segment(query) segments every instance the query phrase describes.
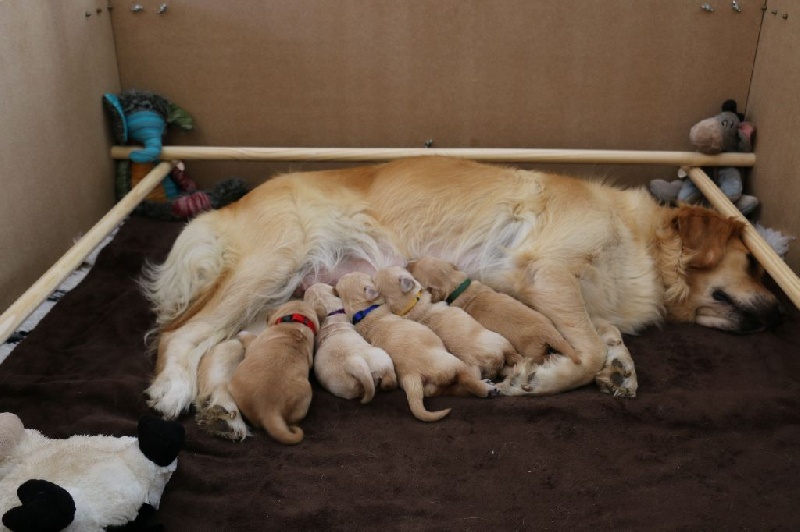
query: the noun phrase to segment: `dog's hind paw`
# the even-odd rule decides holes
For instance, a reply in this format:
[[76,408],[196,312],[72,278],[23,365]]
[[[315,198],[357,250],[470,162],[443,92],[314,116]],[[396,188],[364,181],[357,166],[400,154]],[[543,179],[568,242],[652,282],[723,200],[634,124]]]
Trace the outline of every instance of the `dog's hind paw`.
[[622,344],[622,348],[626,353],[627,357],[615,357],[610,353],[614,350],[619,349],[618,345],[609,350],[610,357],[607,359],[606,366],[595,376],[595,382],[601,391],[619,397],[635,397],[638,385],[635,369],[626,348]]
[[199,427],[204,431],[214,436],[233,441],[240,441],[250,434],[247,427],[238,410],[229,410],[218,404],[212,405],[206,404],[196,412],[195,419]]

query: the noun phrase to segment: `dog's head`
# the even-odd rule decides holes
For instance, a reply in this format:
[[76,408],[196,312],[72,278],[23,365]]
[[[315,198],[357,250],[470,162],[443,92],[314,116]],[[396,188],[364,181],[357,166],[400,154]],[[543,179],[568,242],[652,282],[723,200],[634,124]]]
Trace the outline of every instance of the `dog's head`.
[[321,321],[328,315],[328,313],[342,307],[341,300],[335,295],[333,287],[326,283],[315,283],[306,290],[304,294],[304,301],[312,307]]
[[404,313],[413,303],[417,297],[421,289],[420,283],[413,277],[409,271],[404,268],[397,266],[379,269],[374,276],[375,285],[383,297],[385,301],[393,313]]
[[352,272],[346,274],[340,278],[335,287],[335,292],[341,300],[348,315],[352,316],[354,313],[362,310],[370,305],[382,303],[381,296],[377,288],[368,274],[361,272]]
[[466,273],[462,272],[452,263],[430,256],[426,256],[418,260],[409,262],[407,268],[414,278],[426,289],[431,293],[432,302],[444,301],[467,277]]
[[685,282],[688,290],[686,297],[667,306],[671,317],[681,320],[694,321],[702,325],[741,334],[760,332],[776,324],[780,320],[781,310],[777,299],[762,283],[763,270],[742,241],[743,223],[732,218],[727,218],[711,210],[697,207],[683,206],[676,210],[673,220],[673,227],[681,242]]

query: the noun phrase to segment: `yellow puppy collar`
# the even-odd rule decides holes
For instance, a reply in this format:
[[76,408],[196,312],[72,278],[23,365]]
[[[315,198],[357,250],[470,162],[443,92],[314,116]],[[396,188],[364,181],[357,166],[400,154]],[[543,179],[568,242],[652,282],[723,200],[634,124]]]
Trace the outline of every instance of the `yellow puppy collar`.
[[422,290],[420,290],[417,294],[414,300],[412,300],[408,306],[401,312],[399,314],[400,316],[404,316],[410,312],[414,307],[420,299],[422,294]]

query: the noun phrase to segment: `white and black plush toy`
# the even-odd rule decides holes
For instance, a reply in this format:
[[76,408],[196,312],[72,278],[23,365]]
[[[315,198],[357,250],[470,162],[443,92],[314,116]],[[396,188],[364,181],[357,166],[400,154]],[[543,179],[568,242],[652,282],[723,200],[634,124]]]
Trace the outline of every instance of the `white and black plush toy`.
[[25,428],[19,417],[11,413],[0,413],[0,511],[4,531],[99,531],[135,522],[142,508],[158,508],[165,487],[177,466],[177,456],[184,443],[185,434],[182,424],[150,416],[141,418],[138,425],[138,437],[125,437],[76,435],[66,439],[49,439],[36,430]]

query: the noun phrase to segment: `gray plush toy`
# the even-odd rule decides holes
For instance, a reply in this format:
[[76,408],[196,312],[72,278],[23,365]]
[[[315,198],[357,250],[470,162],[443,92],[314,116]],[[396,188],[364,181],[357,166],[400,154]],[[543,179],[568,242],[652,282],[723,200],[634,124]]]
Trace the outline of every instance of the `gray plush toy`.
[[[722,104],[722,112],[715,116],[703,120],[694,125],[690,131],[690,140],[695,148],[702,153],[711,155],[723,152],[752,152],[752,136],[754,132],[753,125],[743,120],[743,115],[736,111],[737,105],[734,100],[728,100]],[[734,167],[721,167],[710,170],[710,176],[713,181],[744,215],[750,214],[758,205],[758,200],[753,196],[743,194],[743,179],[741,171]],[[654,197],[666,203],[686,203],[693,204],[702,202],[703,195],[690,179],[685,179],[686,175],[681,172],[678,179],[670,182],[660,179],[650,181],[650,190]]]

